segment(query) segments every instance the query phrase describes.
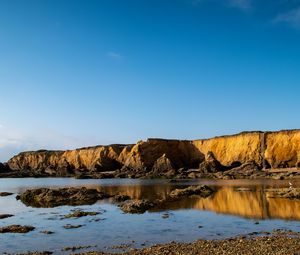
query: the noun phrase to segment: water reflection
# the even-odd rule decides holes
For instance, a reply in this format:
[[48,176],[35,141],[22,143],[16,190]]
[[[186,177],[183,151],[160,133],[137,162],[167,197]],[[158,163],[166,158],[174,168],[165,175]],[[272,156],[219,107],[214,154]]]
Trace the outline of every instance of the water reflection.
[[[22,192],[29,188],[46,187],[54,187],[52,188],[75,186],[84,186],[97,189],[111,194],[121,194],[128,195],[134,199],[161,199],[166,198],[173,189],[186,187],[190,185],[199,185],[204,184],[212,186],[216,189],[216,193],[212,196],[205,199],[197,197],[193,197],[170,203],[165,204],[159,208],[155,208],[154,211],[188,209],[195,209],[203,211],[211,211],[220,214],[226,214],[240,216],[245,218],[264,219],[275,219],[273,218],[292,220],[300,220],[300,201],[269,197],[269,190],[273,188],[281,188],[289,186],[288,181],[266,180],[230,180],[226,181],[206,180],[201,180],[183,181],[174,183],[167,180],[133,180],[129,179],[93,180],[77,180],[69,178],[49,178],[45,179],[1,179],[1,191],[10,191],[18,193]],[[7,211],[3,208],[10,208],[16,205],[11,198],[3,198],[0,202],[1,211]],[[293,187],[300,187],[300,181],[293,180]],[[21,211],[25,208],[17,203]],[[102,203],[113,202],[111,201],[100,201]]]
[[[257,186],[246,189],[240,189],[237,187],[224,187],[215,187],[217,191],[214,195],[208,198],[202,198],[196,197],[186,198],[179,201],[166,203],[159,208],[155,208],[153,211],[169,210],[188,209],[209,210],[217,213],[228,214],[257,219],[270,219],[275,218],[295,220],[300,220],[300,201],[278,198],[270,198],[268,194],[272,186]],[[145,186],[141,185],[123,186],[118,186],[96,187],[101,190],[113,194],[119,193],[128,195],[135,199],[148,198],[146,199],[166,198],[171,191],[176,188],[185,187],[178,185],[169,185],[149,185]]]

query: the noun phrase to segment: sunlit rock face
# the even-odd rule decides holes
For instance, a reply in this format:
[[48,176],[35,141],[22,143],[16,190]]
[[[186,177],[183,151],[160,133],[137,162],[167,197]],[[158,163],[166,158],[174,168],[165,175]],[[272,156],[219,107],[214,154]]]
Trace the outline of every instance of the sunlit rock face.
[[157,175],[159,171],[166,172],[169,170],[188,169],[199,169],[199,165],[203,167],[210,167],[208,170],[212,172],[224,171],[241,165],[250,162],[258,166],[258,168],[269,167],[275,168],[280,167],[293,167],[300,166],[300,130],[292,130],[290,131],[268,132],[246,132],[235,135],[225,136],[208,139],[191,141],[183,140],[150,139],[131,145],[120,145],[98,146],[73,150],[61,151],[43,151],[27,152],[21,153],[8,161],[8,165],[12,170],[23,171],[41,172],[46,174],[63,176],[72,174],[77,170],[88,172],[123,171],[140,172],[138,173],[146,174],[154,170]]
[[226,136],[219,137],[203,140],[197,140],[193,141],[194,146],[205,155],[209,153],[213,153],[215,159],[225,166],[229,166],[235,162],[244,163],[250,161],[254,161],[260,165],[262,164],[261,145],[261,132],[246,132],[241,134]]
[[71,173],[74,169],[79,169],[93,171],[106,171],[109,169],[114,169],[121,166],[118,161],[118,157],[121,152],[125,146],[123,145],[111,145],[109,146],[100,146],[64,151],[49,151],[23,152],[9,160],[8,163],[9,167],[13,170],[21,170],[42,171],[47,173],[51,173],[59,170],[69,172]]
[[169,161],[165,163],[172,162],[173,167],[179,169],[177,168],[185,167],[189,168],[198,166],[199,162],[203,161],[205,157],[203,153],[202,153],[195,147],[191,141],[174,140],[156,139],[149,139],[146,141],[140,141],[129,150],[125,149],[121,154],[118,160],[123,163],[127,167],[133,169],[146,169],[151,170],[154,165],[156,161],[164,155]]
[[265,142],[266,147],[265,154],[265,158],[272,168],[285,167],[293,167],[297,166],[300,167],[300,130],[292,130],[290,131],[284,131],[273,133],[266,133]]

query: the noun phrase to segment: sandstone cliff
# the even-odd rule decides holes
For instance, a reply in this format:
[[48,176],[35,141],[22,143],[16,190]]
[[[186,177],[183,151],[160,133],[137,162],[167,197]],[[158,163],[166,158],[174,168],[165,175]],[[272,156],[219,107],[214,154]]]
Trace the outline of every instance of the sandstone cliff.
[[24,152],[10,159],[7,163],[11,170],[22,172],[25,171],[48,175],[62,176],[71,175],[79,171],[82,173],[100,173],[117,170],[121,177],[123,172],[132,177],[139,177],[147,175],[159,175],[167,173],[172,174],[181,173],[188,169],[197,169],[203,172],[215,172],[228,170],[242,165],[251,162],[260,168],[267,167],[277,168],[278,167],[293,167],[300,166],[300,130],[292,130],[290,131],[266,132],[245,132],[235,135],[225,136],[208,139],[189,141],[181,140],[149,139],[146,141],[141,141],[133,145],[118,145],[98,146],[73,150],[61,151],[46,151]]

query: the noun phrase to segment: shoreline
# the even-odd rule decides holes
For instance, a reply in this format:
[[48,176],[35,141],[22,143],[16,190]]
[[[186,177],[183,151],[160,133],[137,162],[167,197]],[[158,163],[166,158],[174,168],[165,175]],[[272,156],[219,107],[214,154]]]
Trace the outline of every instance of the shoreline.
[[244,255],[261,254],[284,255],[295,255],[300,254],[300,233],[296,232],[279,230],[276,230],[271,233],[257,232],[231,238],[215,240],[206,240],[202,239],[189,243],[182,243],[172,242],[164,244],[158,244],[153,246],[140,249],[131,249],[131,251],[118,253],[91,252],[77,253],[72,253],[78,255],[110,255],[114,254],[135,255],[146,255],[150,254],[161,255],[171,254],[182,255],[193,255],[197,254],[206,255],[216,254],[229,255]]
[[[255,232],[230,238],[209,240],[203,239],[199,239],[195,241],[187,243],[184,243],[172,241],[164,244],[157,244],[143,248],[133,248],[125,244],[119,246],[111,247],[114,249],[123,251],[115,252],[92,251],[84,252],[79,251],[89,246],[81,246],[67,247],[67,250],[71,251],[70,255],[131,255],[197,255],[195,254],[204,255],[246,255],[261,254],[284,255],[296,255],[300,254],[300,232],[295,232],[287,230],[279,230],[281,229],[270,232]],[[33,252],[18,253],[18,255],[49,255],[53,253],[50,251],[31,251]]]
[[51,175],[43,173],[38,174],[34,172],[28,171],[16,171],[0,172],[0,179],[5,178],[64,178],[87,179],[167,179],[176,181],[201,179],[216,180],[251,180],[268,179],[281,180],[300,179],[300,169],[295,168],[269,169],[259,170],[250,167],[246,169],[233,169],[225,171],[219,171],[212,173],[203,173],[199,175],[199,169],[190,169],[186,170],[184,175],[167,176],[151,175],[145,174],[136,176],[134,175],[129,175],[125,174],[120,176],[120,171],[110,171],[98,173],[82,173],[78,174],[56,175]]

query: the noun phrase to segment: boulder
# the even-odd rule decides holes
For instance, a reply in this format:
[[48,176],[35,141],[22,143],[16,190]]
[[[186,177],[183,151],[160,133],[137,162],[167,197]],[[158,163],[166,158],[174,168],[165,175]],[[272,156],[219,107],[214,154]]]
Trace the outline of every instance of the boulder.
[[199,186],[191,186],[186,188],[180,189],[176,189],[170,192],[169,196],[168,194],[168,199],[175,200],[173,199],[178,199],[195,195],[205,198],[212,195],[216,191],[210,187],[206,185],[203,185]]
[[152,208],[155,206],[155,202],[152,202],[148,200],[144,199],[140,200],[134,200],[126,203],[122,205],[121,206],[121,210],[126,213],[136,214],[140,214],[143,213]]
[[215,157],[213,153],[214,152],[209,151],[206,155],[205,159],[206,160],[199,164],[199,169],[201,173],[215,173],[221,171],[223,171],[227,168],[221,164]]
[[15,225],[11,225],[9,226],[1,227],[0,229],[0,233],[27,233],[34,230],[35,228],[36,227],[28,226]]
[[0,197],[3,197],[13,195],[13,193],[9,192],[0,192]]
[[35,207],[55,207],[65,205],[84,205],[93,204],[98,200],[110,197],[107,193],[100,192],[95,189],[88,189],[84,187],[81,188],[67,188],[53,189],[43,188],[28,190],[21,194],[19,198],[25,205]]
[[0,219],[5,219],[11,217],[15,216],[14,215],[8,214],[0,214]]
[[251,176],[255,174],[259,174],[259,173],[263,174],[263,173],[260,169],[260,168],[256,163],[255,161],[249,161],[251,162],[247,162],[239,166],[223,172],[223,175],[226,176],[231,176],[233,180],[234,179],[243,179]]
[[6,164],[4,164],[0,162],[0,173],[6,173],[10,171],[11,171],[8,165]]

